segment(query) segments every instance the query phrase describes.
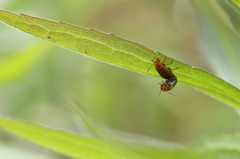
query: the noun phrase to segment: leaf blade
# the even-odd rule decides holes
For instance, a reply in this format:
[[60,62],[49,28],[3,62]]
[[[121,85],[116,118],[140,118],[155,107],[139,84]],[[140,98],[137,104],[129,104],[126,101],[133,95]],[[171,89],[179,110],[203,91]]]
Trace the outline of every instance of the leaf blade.
[[53,130],[37,125],[4,118],[0,118],[0,127],[5,130],[11,133],[29,141],[38,145],[44,147],[48,149],[67,156],[75,158],[92,159],[117,159],[134,158],[147,159],[136,154],[117,148],[102,141],[83,137],[73,134],[58,130]]
[[[162,61],[166,56],[158,52],[156,52],[135,42],[130,41],[111,34],[101,32],[94,29],[90,29],[72,25],[62,22],[56,22],[30,16],[23,14],[17,14],[2,10],[0,10],[0,20],[14,27],[33,35],[60,45],[71,50],[81,53],[86,56],[97,59],[110,64],[138,72],[154,76],[159,77],[157,71],[153,68],[148,71],[149,68],[152,64],[152,60],[160,59]],[[198,68],[193,67],[168,57],[167,56],[166,63],[174,62],[171,65],[172,68],[179,68],[173,72],[177,77],[179,82],[192,86],[219,100],[240,109],[240,90],[237,88],[209,73]]]

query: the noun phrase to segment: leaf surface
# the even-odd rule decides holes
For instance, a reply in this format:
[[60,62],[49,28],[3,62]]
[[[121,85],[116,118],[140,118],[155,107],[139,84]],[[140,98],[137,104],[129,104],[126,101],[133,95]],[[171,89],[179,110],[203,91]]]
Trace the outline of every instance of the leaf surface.
[[[184,148],[175,147],[171,144],[170,148],[168,144],[159,146],[156,139],[155,144],[151,140],[151,144],[145,144],[149,141],[147,137],[145,142],[143,137],[141,138],[142,142],[136,143],[131,143],[129,139],[129,141],[119,141],[121,146],[113,146],[113,144],[109,144],[98,139],[94,139],[80,136],[75,134],[63,131],[50,129],[39,125],[34,124],[10,119],[1,117],[0,120],[0,128],[26,140],[35,144],[56,152],[72,158],[91,159],[137,159],[154,159],[158,158],[171,159],[193,159],[191,158],[200,159],[206,159],[219,158],[221,155],[221,159],[235,159],[239,158],[240,152],[240,148],[239,144],[240,138],[240,131],[234,131],[228,132],[212,135],[207,136]],[[123,149],[123,142],[125,147]]]
[[233,106],[240,108],[240,91],[235,87],[215,76],[203,70],[188,65],[173,59],[162,54],[154,51],[135,42],[130,41],[111,34],[104,33],[91,28],[85,28],[61,22],[55,22],[23,14],[15,14],[4,10],[0,10],[0,20],[14,27],[33,35],[52,42],[86,56],[103,61],[109,64],[125,68],[134,71],[154,76],[159,77],[158,72],[152,67],[149,71],[149,67],[153,64],[152,60],[160,59],[162,62],[166,56],[167,58],[165,63],[169,63],[173,61],[170,66],[172,69],[177,68],[174,72],[178,79],[178,81],[187,85],[194,87],[219,100]]
[[141,156],[115,147],[102,141],[94,139],[83,137],[70,133],[62,131],[52,130],[38,125],[22,122],[15,120],[0,118],[0,128],[7,130],[7,131],[31,142],[48,149],[67,156],[69,157],[85,159],[128,159],[135,158],[144,159],[148,159],[145,157],[141,157]]

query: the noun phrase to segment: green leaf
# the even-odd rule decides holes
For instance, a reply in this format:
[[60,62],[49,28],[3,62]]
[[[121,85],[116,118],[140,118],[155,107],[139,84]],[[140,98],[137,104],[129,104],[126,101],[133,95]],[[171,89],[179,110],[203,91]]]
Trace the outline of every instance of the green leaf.
[[47,50],[51,48],[51,46],[49,45],[43,45],[43,42],[39,42],[39,43],[33,45],[29,47],[18,50],[13,53],[9,53],[9,54],[3,57],[1,57],[0,62],[0,84],[2,84],[14,81],[18,79],[32,67],[32,63],[33,64],[40,60],[41,58]]
[[147,159],[147,157],[143,157],[135,153],[134,153],[120,149],[104,142],[99,140],[83,137],[70,133],[58,130],[53,130],[37,125],[8,119],[0,118],[0,128],[8,131],[20,137],[38,145],[61,154],[74,158],[89,159],[143,159]]
[[222,159],[235,159],[239,158],[240,154],[240,143],[239,145],[240,137],[240,131],[232,131],[218,134],[210,135],[206,137],[202,138],[190,145],[186,146],[174,143],[161,141],[147,137],[130,134],[128,135],[122,132],[120,133],[115,131],[105,130],[101,128],[91,120],[89,118],[80,108],[74,107],[75,112],[83,123],[87,128],[94,136],[99,138],[104,141],[107,141],[111,143],[118,144],[118,148],[123,146],[128,149],[141,154],[142,155],[149,157],[153,159],[159,158],[159,156],[165,159],[185,158],[204,159],[208,159],[219,158],[220,155]]
[[159,158],[160,156],[165,159],[177,159],[181,158],[208,159],[219,158],[220,155],[222,159],[235,159],[239,158],[240,154],[240,143],[239,145],[240,137],[240,131],[233,131],[217,134],[207,136],[198,140],[191,144],[187,146],[175,143],[170,142],[162,141],[148,137],[131,134],[128,134],[123,132],[119,132],[112,130],[100,128],[96,121],[90,119],[88,115],[80,107],[74,106],[72,108],[74,113],[78,116],[80,120],[94,137],[100,138],[101,140],[106,141],[119,147],[124,147],[130,150],[153,159]]
[[[142,141],[137,144],[130,141],[121,141],[126,143],[124,149],[123,147],[119,148],[119,145],[116,147],[101,140],[88,138],[67,132],[62,131],[58,130],[54,130],[47,128],[38,125],[5,118],[0,118],[0,128],[29,141],[43,147],[56,152],[73,158],[90,159],[133,159],[154,159],[158,158],[171,159],[210,159],[214,158],[229,159],[237,159],[240,155],[240,148],[239,144],[240,138],[240,131],[235,131],[218,134],[205,137],[188,146],[184,148],[173,148],[171,145],[171,149],[167,144],[160,143],[156,140],[154,144],[143,144],[150,140],[145,137],[146,141]],[[134,136],[131,137],[135,138]]]
[[[227,21],[227,19],[220,7],[219,7],[215,1],[204,1],[198,0],[200,1],[194,1],[198,15],[200,20],[199,25],[200,23],[201,32],[200,34],[202,47],[207,58],[211,65],[210,65],[215,71],[218,74],[226,80],[234,84],[239,87],[239,83],[240,73],[237,68],[239,68],[240,66],[239,60],[240,58],[239,54],[240,46],[238,43],[240,43],[240,39],[238,35],[232,29]],[[237,95],[236,98],[240,98]]]
[[[41,38],[48,41],[58,44],[64,47],[80,53],[83,55],[91,57],[105,62],[110,64],[146,74],[159,77],[157,72],[153,67],[148,71],[149,68],[152,64],[152,60],[156,60],[158,58],[162,61],[166,56],[158,52],[154,52],[154,51],[137,43],[124,39],[114,35],[101,32],[91,28],[90,29],[72,25],[62,22],[55,22],[22,14],[15,14],[4,10],[0,10],[0,20],[14,27]],[[171,58],[167,57],[166,63],[170,63],[172,60],[171,69],[179,68],[173,72],[177,77],[179,82],[192,86],[219,100],[236,107],[240,109],[240,92],[237,88],[209,73],[197,68],[185,64]]]
[[73,105],[71,108],[72,110],[77,116],[81,122],[81,123],[93,137],[109,143],[118,147],[127,149],[152,159],[155,159],[160,157],[166,159],[172,159],[176,158],[180,159],[181,158],[185,159],[189,157],[190,158],[194,155],[190,153],[186,151],[187,147],[181,144],[171,142],[163,141],[158,140],[147,136],[132,134],[125,132],[115,131],[117,130],[106,129],[99,126],[100,124],[95,121],[96,120],[90,119],[90,118],[87,113],[84,112],[79,106]]

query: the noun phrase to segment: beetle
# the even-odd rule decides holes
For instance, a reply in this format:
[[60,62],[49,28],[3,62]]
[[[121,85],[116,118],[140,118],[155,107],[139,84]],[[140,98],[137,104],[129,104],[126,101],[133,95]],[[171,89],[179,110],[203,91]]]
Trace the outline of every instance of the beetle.
[[169,91],[174,88],[177,83],[177,78],[172,72],[172,71],[177,69],[179,68],[172,69],[168,67],[165,66],[168,65],[172,64],[172,60],[169,64],[164,64],[164,63],[166,59],[166,56],[163,62],[162,61],[161,63],[159,59],[156,59],[156,61],[153,61],[155,65],[156,70],[162,78],[166,79],[166,81],[161,83],[158,84],[160,84],[160,88],[161,90],[159,94],[160,94],[162,90],[163,91],[165,92]]
[[174,76],[171,78],[166,80],[164,84],[164,82],[162,83],[158,83],[162,85],[160,87],[162,92],[163,90],[164,92],[169,91],[173,88],[174,88],[177,83],[177,80],[176,76]]
[[166,58],[166,56],[164,60],[162,64],[159,59],[156,59],[156,61],[153,61],[155,65],[155,67],[160,76],[165,79],[169,79],[173,77],[175,75],[172,73],[172,69],[168,67],[166,67],[166,65],[170,65],[172,62],[168,64],[164,64]]

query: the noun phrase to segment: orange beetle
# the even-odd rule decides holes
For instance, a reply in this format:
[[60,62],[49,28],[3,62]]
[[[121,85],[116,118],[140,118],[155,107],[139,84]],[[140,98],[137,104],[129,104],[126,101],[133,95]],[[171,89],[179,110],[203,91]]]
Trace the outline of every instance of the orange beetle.
[[[165,79],[169,79],[174,76],[171,69],[165,66],[166,64],[160,62],[160,61],[158,58],[154,63],[157,71],[161,77]],[[170,65],[172,62],[169,64],[167,64],[168,65]],[[165,58],[163,62],[164,62],[166,58]]]
[[155,62],[154,60],[155,67],[157,71],[162,78],[166,79],[166,81],[158,84],[161,84],[160,89],[161,87],[161,91],[165,91],[163,92],[170,91],[177,83],[177,78],[172,72],[172,70],[178,69],[179,68],[172,69],[168,67],[166,67],[166,65],[170,65],[172,62],[168,64],[164,64],[166,58],[166,56],[162,64],[158,58]]
[[173,76],[173,77],[165,81],[165,84],[164,82],[162,83],[158,83],[161,84],[161,91],[165,91],[164,92],[171,90],[177,83],[177,79],[176,76]]

